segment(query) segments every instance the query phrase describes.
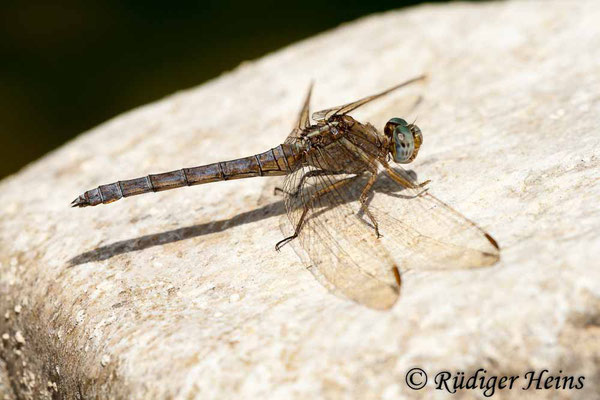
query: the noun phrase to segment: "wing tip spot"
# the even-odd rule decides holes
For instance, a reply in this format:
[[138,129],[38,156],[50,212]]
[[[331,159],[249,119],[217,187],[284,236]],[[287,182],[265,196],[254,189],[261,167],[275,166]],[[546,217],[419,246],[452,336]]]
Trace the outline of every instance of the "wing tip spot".
[[398,289],[400,288],[402,283],[401,276],[400,272],[397,266],[393,266],[392,269],[397,285]]
[[485,236],[492,245],[498,250],[500,250],[500,248],[497,242],[496,241],[492,236],[487,233],[485,233]]

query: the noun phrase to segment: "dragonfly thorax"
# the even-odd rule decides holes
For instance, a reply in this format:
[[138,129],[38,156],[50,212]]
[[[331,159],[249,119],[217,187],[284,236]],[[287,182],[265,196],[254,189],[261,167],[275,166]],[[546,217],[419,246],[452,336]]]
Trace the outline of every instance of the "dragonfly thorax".
[[389,141],[389,150],[392,155],[395,162],[404,164],[412,162],[416,157],[423,140],[421,131],[416,125],[407,123],[404,119],[398,118],[392,118],[385,124],[384,132]]
[[300,136],[306,146],[315,147],[328,145],[337,139],[347,128],[344,121],[339,118],[333,118],[327,121],[320,121],[316,124],[312,125],[305,129],[304,133]]

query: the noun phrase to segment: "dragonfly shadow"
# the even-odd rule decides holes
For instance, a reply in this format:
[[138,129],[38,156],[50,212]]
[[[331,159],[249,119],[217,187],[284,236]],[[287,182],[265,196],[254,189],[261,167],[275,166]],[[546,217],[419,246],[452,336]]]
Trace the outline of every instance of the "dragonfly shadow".
[[221,232],[229,228],[242,225],[285,213],[284,202],[281,200],[250,211],[241,213],[230,218],[195,225],[162,232],[116,242],[82,253],[73,258],[68,262],[70,266],[78,265],[90,262],[106,260],[118,255],[130,252],[142,250],[152,247],[180,241],[209,234]]
[[[285,214],[286,210],[283,199],[250,211],[241,213],[230,218],[176,229],[142,236],[135,238],[114,242],[77,255],[68,261],[68,266],[72,267],[90,262],[94,262],[106,260],[118,255],[176,242],[209,234],[221,232],[232,227],[254,222],[271,217]],[[374,191],[397,197],[403,197],[400,186],[393,183],[385,174],[381,174],[373,187]],[[409,170],[409,174],[416,179],[416,174]],[[361,177],[360,182],[366,182],[366,178]]]

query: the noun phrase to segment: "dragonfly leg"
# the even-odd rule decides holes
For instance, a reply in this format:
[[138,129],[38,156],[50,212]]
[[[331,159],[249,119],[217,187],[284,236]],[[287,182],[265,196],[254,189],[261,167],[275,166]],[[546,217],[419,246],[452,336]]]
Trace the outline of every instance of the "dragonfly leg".
[[286,192],[283,188],[277,187],[274,188],[274,194],[282,193],[283,194],[287,194],[294,197],[298,194],[305,180],[311,177],[317,176],[342,174],[344,172],[335,172],[327,170],[322,170],[312,170],[303,175],[296,187],[296,189],[292,192]]
[[281,247],[282,247],[293,239],[297,238],[303,225],[308,212],[311,208],[312,204],[321,197],[332,191],[337,189],[355,180],[361,176],[359,175],[347,178],[341,180],[314,193],[308,201],[304,204],[302,213],[299,221],[296,225],[295,229],[294,234],[281,240],[282,241],[277,242],[275,247],[276,251],[280,251]]
[[406,188],[415,189],[422,188],[431,182],[431,180],[427,180],[421,183],[415,183],[411,182],[407,179],[398,173],[388,165],[381,163],[383,164],[388,175],[392,179]]
[[427,185],[431,182],[431,180],[427,180],[423,182],[418,184],[418,187],[421,188],[425,187]]
[[371,221],[375,230],[376,237],[380,239],[381,235],[378,228],[378,224],[375,218],[368,208],[368,197],[369,193],[377,178],[377,173],[372,173],[360,196],[361,207],[360,212],[365,212]]

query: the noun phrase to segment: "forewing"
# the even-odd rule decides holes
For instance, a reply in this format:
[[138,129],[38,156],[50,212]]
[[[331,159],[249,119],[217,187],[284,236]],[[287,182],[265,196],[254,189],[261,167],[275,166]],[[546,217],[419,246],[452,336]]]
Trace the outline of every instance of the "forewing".
[[379,98],[395,90],[426,78],[422,75],[411,79],[381,92],[344,105],[323,110],[313,113],[312,118],[316,121],[328,120],[330,118],[336,115],[342,115],[350,112],[369,102]]
[[376,237],[374,229],[359,213],[360,205],[358,197],[366,182],[363,176],[343,173],[335,174],[324,174],[316,171],[331,171],[333,166],[341,167],[339,153],[344,152],[346,157],[344,162],[357,161],[356,156],[351,154],[341,145],[335,144],[308,156],[307,163],[286,178],[284,189],[287,193],[285,199],[289,221],[282,221],[282,231],[287,236],[291,236],[295,228],[305,214],[298,238],[291,242],[294,249],[316,278],[333,293],[344,296],[372,308],[379,309],[389,309],[396,301],[399,294],[399,276],[394,273],[395,266],[394,260]]
[[499,247],[495,240],[485,231],[472,221],[430,193],[426,188],[407,188],[390,177],[396,174],[416,184],[410,175],[398,166],[390,174],[383,172],[373,190],[369,203],[369,208],[378,222],[384,245],[393,256],[401,270],[439,270],[473,268],[494,265],[500,258]]
[[310,101],[313,85],[313,83],[311,82],[304,102],[296,123],[294,127],[286,139],[285,143],[289,143],[294,141],[299,137],[303,130],[310,125],[309,111]]

